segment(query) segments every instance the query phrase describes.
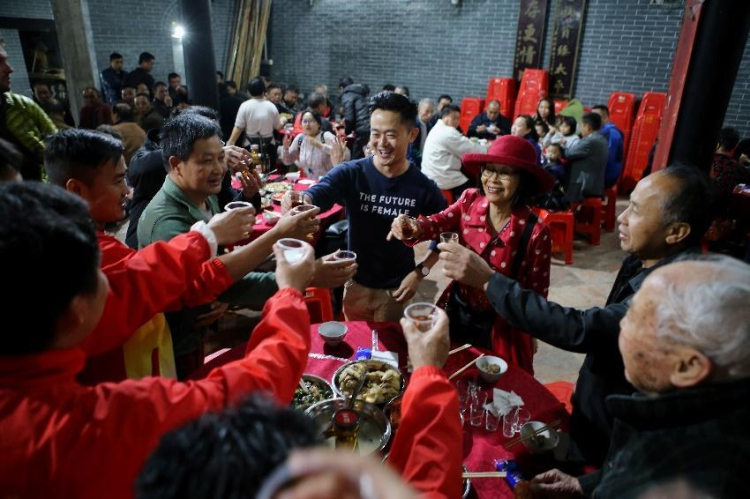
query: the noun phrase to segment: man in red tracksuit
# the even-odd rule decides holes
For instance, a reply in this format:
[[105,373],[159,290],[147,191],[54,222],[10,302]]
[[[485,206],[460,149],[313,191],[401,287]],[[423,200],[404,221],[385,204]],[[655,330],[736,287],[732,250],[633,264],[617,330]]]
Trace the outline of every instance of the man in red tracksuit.
[[0,490],[5,497],[132,497],[132,482],[162,434],[210,410],[218,410],[258,389],[272,393],[281,403],[288,403],[301,376],[310,347],[309,316],[301,295],[314,273],[313,249],[306,244],[303,260],[293,266],[287,264],[280,249],[274,247],[278,263],[276,277],[280,291],[265,304],[262,321],[252,334],[245,358],[214,370],[204,381],[184,383],[157,377],[84,387],[74,381],[87,356],[82,346],[99,320],[109,300],[107,279],[99,268],[100,251],[87,206],[76,197],[56,187],[38,183],[17,183],[0,186],[0,261],[2,275],[10,291],[0,305],[4,323],[0,355]]
[[[78,380],[86,384],[156,375],[169,375],[166,364],[173,363],[171,339],[162,312],[211,303],[234,283],[258,266],[269,254],[275,241],[283,237],[302,238],[316,222],[308,216],[284,217],[268,232],[238,251],[216,257],[217,248],[243,239],[254,223],[254,211],[248,208],[217,215],[207,223],[197,222],[189,233],[177,236],[167,243],[156,243],[137,251],[130,249],[114,237],[99,230],[98,237],[102,257],[101,268],[109,281],[110,292],[102,319],[83,345],[89,359]],[[45,162],[50,182],[76,194],[88,202],[91,216],[98,227],[124,219],[124,205],[128,191],[121,143],[107,135],[85,130],[72,129],[57,134],[46,141]],[[350,266],[336,278],[342,283],[352,275],[357,266]],[[246,195],[250,198],[259,185],[248,185]],[[331,272],[341,271],[326,266],[325,270]]]

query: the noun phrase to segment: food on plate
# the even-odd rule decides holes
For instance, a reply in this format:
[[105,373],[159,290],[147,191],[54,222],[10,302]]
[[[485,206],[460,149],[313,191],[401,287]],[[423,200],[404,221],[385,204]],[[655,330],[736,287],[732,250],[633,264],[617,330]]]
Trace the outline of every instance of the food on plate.
[[402,380],[400,372],[387,363],[376,361],[368,361],[367,363],[361,362],[353,363],[342,370],[338,375],[337,384],[342,394],[349,397],[364,375],[367,379],[357,398],[373,404],[383,404],[401,392]]
[[292,189],[293,188],[291,184],[283,182],[273,182],[265,185],[264,189],[269,192],[273,192],[276,193],[280,192],[282,193]]
[[305,410],[309,407],[317,403],[330,398],[333,396],[332,390],[328,384],[317,380],[305,377],[301,382],[304,388],[298,387],[294,392],[292,404],[294,408],[301,410]]
[[272,201],[276,203],[281,203],[282,199],[283,198],[285,193],[283,192],[274,192],[271,197]]

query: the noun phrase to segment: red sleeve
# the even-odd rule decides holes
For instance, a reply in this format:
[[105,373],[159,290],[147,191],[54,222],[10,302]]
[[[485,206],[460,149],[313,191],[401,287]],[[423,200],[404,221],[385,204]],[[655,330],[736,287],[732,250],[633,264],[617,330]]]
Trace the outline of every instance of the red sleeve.
[[531,239],[525,260],[522,275],[526,275],[524,287],[532,290],[546,298],[548,294],[550,282],[551,254],[551,237],[549,227],[538,223],[538,228]]
[[110,290],[102,317],[94,330],[82,346],[89,356],[99,354],[119,346],[130,338],[135,331],[157,313],[167,310],[168,306],[185,295],[195,302],[202,297],[201,303],[209,302],[233,283],[231,277],[219,261],[206,261],[210,256],[209,247],[203,236],[193,231],[176,237],[168,242],[158,242],[147,246],[139,251],[130,250],[113,237],[101,234],[99,240],[102,257],[102,269],[110,285]]
[[402,408],[402,419],[389,458],[389,463],[399,471],[406,483],[421,492],[422,497],[437,498],[453,498],[461,496],[462,452],[462,431],[459,416],[458,398],[455,387],[448,381],[442,370],[432,365],[417,370],[412,376],[404,396]]

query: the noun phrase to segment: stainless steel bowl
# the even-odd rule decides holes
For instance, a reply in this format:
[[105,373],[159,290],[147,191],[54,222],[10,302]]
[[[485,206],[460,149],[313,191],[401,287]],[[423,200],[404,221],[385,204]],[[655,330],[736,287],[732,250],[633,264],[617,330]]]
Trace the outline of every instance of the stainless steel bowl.
[[381,361],[370,359],[372,360],[360,361],[353,361],[344,364],[336,370],[332,377],[331,382],[333,389],[337,396],[342,397],[344,396],[340,389],[338,380],[341,373],[348,367],[354,364],[362,362],[366,362],[368,366],[373,365],[386,365],[390,368],[398,372],[400,377],[400,388],[397,394],[389,399],[386,400],[382,403],[376,405],[382,406],[386,405],[389,401],[403,393],[405,388],[405,379],[403,373],[398,369],[388,364]]
[[[377,453],[384,449],[391,437],[391,425],[381,409],[374,405],[356,399],[353,409],[360,414],[359,448],[362,455]],[[320,402],[307,409],[306,414],[315,420],[321,434],[329,428],[334,413],[338,410],[346,407],[346,401],[341,397]],[[332,443],[334,439],[329,439]]]

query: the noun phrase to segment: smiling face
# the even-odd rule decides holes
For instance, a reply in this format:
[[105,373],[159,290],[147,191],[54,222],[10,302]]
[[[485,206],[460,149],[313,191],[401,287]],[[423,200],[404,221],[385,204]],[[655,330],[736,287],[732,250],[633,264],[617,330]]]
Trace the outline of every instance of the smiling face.
[[209,138],[197,140],[193,146],[193,151],[187,160],[183,161],[176,157],[170,157],[170,177],[188,196],[202,204],[208,196],[218,194],[221,189],[223,178],[227,168],[222,142],[217,135]]
[[79,180],[68,180],[68,189],[76,193],[88,203],[91,217],[98,225],[120,221],[126,217],[126,201],[129,189],[125,181],[126,167],[124,159],[120,157],[118,162],[110,161],[97,169],[96,174],[89,185]]
[[311,113],[307,112],[303,114],[300,124],[303,130],[306,135],[314,137],[318,134],[321,128],[317,121],[314,118]]
[[486,197],[489,202],[497,206],[504,208],[510,206],[520,183],[520,175],[512,167],[500,164],[493,163],[489,163],[482,169],[481,178],[481,182]]
[[408,166],[406,156],[409,144],[415,139],[417,128],[409,128],[402,122],[400,113],[378,109],[372,113],[370,121],[371,129],[369,146],[374,152],[374,160],[376,167],[401,170],[405,171]]

